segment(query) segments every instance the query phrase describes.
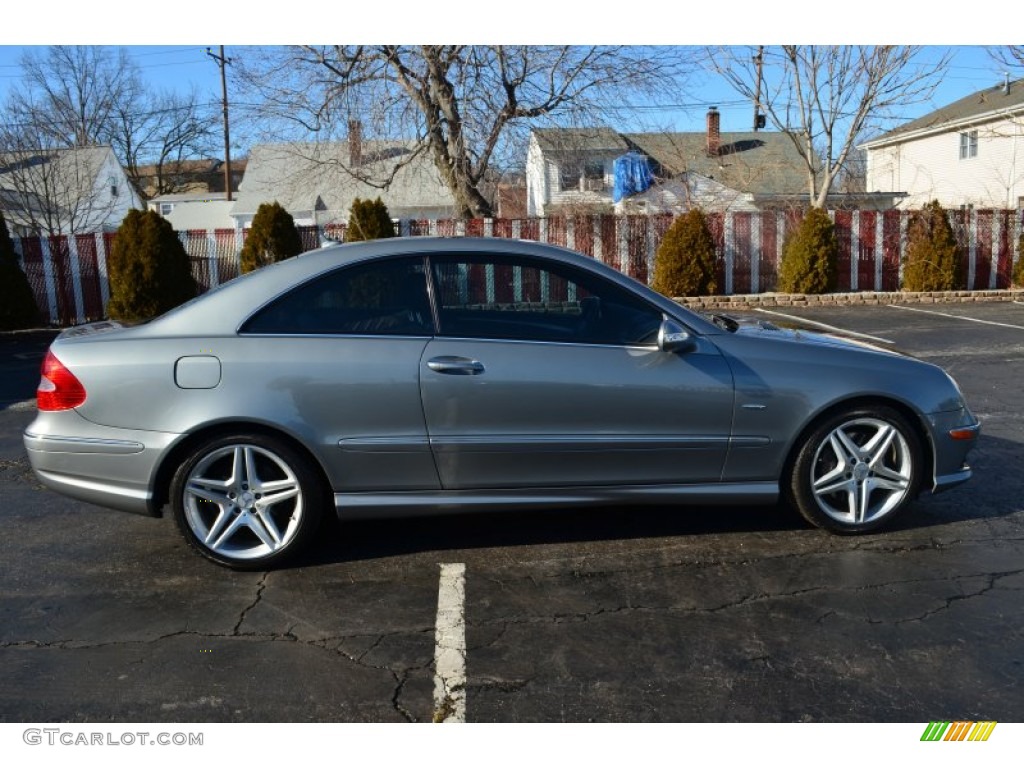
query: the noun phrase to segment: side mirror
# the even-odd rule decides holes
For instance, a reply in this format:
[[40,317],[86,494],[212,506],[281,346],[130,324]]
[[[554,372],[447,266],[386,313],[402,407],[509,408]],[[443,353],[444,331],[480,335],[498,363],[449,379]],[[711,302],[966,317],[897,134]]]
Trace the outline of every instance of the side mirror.
[[667,317],[663,319],[659,329],[657,343],[659,349],[666,353],[685,352],[690,351],[696,347],[695,340],[688,331],[675,321]]

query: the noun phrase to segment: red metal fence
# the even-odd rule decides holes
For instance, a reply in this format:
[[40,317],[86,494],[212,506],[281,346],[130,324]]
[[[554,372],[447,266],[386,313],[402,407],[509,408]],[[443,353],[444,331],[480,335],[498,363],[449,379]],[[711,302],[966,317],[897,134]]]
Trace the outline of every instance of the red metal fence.
[[[398,224],[402,235],[471,236],[533,240],[567,247],[591,256],[645,283],[653,277],[655,252],[672,220],[671,215],[639,216],[594,215],[538,219],[403,220]],[[102,318],[109,295],[106,262],[114,237],[113,233],[13,239],[44,319],[55,325],[67,325]],[[709,214],[709,223],[718,251],[718,291],[723,294],[765,293],[775,290],[784,237],[799,223],[799,213],[754,213]],[[894,211],[837,211],[832,214],[840,246],[839,291],[895,291],[900,289],[900,269],[910,212]],[[949,216],[962,250],[968,290],[1008,288],[1022,223],[1021,212],[1010,210],[953,211]],[[203,292],[237,276],[244,232],[231,229],[185,231],[177,233],[191,258],[193,273]],[[313,250],[326,240],[342,240],[344,227],[322,232],[315,227],[299,227],[304,250]]]

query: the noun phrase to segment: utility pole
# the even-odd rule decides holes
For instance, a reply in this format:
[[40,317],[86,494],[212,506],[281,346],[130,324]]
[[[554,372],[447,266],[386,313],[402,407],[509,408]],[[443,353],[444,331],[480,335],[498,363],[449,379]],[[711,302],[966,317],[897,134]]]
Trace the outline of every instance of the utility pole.
[[753,130],[756,132],[761,128],[765,127],[765,117],[761,114],[760,107],[760,94],[762,81],[763,65],[763,54],[764,46],[758,46],[758,53],[753,59],[756,64],[757,73],[754,108],[754,113]]
[[220,68],[222,87],[225,154],[224,173],[226,200],[232,201],[232,195],[229,126],[229,107],[226,82],[226,65],[232,61],[224,56],[224,48],[222,44],[219,48],[219,55],[214,54],[211,48],[206,48],[206,54],[216,61]]

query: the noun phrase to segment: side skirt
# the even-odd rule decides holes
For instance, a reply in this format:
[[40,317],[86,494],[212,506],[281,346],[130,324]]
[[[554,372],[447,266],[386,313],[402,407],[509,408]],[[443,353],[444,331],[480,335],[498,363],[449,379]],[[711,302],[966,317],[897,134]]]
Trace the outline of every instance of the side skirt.
[[773,481],[743,483],[720,484],[526,489],[489,489],[458,491],[429,491],[374,493],[336,493],[334,497],[338,518],[345,520],[385,517],[409,517],[480,512],[504,512],[528,509],[627,504],[740,505],[770,505],[778,501],[779,485]]

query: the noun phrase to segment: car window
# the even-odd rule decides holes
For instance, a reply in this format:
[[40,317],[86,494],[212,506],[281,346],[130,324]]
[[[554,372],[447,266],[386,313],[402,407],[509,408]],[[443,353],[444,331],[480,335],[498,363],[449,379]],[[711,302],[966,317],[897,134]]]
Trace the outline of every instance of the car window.
[[302,285],[281,296],[255,314],[242,328],[242,333],[267,334],[433,335],[433,325],[426,285],[426,275],[422,259],[416,257],[375,262],[338,269]]
[[640,297],[596,275],[567,265],[549,263],[509,254],[457,255],[431,258],[437,295],[441,335],[466,338],[489,338],[572,343],[624,345],[655,344],[662,314]]

